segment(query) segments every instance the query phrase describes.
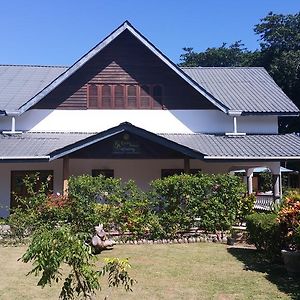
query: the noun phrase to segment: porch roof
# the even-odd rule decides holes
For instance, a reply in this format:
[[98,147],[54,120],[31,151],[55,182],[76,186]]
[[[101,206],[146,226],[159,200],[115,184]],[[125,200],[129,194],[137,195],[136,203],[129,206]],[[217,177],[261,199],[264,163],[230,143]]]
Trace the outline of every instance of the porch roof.
[[64,156],[99,142],[104,141],[122,132],[128,132],[157,144],[178,152],[187,157],[209,161],[219,160],[224,161],[267,160],[300,160],[300,137],[293,134],[278,135],[274,134],[249,135],[237,137],[231,137],[220,135],[196,134],[156,134],[137,127],[129,123],[123,123],[100,133],[94,133],[38,132],[30,132],[14,135],[0,135],[0,161],[6,161],[39,160],[50,161]]

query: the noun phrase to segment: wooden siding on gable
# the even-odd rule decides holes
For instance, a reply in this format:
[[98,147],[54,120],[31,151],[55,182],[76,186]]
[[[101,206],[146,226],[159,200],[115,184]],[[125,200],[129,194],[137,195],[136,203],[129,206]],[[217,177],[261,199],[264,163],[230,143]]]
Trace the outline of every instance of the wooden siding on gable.
[[150,85],[161,85],[163,88],[163,97],[161,105],[168,109],[217,109],[205,97],[201,95],[166,65],[128,31],[122,33],[99,53],[91,59],[74,74],[49,94],[32,108],[47,109],[87,109],[87,84],[127,84]]

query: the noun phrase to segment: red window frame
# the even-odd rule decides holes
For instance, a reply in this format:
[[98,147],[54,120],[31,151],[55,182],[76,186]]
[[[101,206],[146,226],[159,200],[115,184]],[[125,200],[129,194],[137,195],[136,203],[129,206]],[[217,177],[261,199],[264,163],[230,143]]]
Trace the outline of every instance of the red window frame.
[[[98,84],[92,83],[87,85],[87,108],[90,109],[161,109],[163,105],[162,103],[163,99],[163,86],[158,84],[153,84],[151,85],[147,84],[143,85],[133,84]],[[158,95],[154,95],[155,88],[159,87],[162,92]],[[135,89],[135,95],[134,97],[134,93],[130,93],[130,90],[133,86]],[[145,101],[148,97],[148,105],[144,105],[143,101]],[[148,92],[143,92],[143,87],[148,89]],[[97,91],[93,90],[96,85]],[[109,93],[107,89],[111,89]],[[124,96],[120,96],[121,93]],[[135,99],[135,104],[133,105]]]

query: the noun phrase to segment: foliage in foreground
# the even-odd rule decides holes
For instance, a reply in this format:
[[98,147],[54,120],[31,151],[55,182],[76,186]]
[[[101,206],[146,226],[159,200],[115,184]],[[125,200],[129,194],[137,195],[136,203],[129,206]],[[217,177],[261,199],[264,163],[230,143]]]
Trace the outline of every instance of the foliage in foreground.
[[277,221],[277,215],[274,213],[255,213],[247,217],[247,230],[249,234],[249,242],[254,244],[258,250],[264,251],[269,258],[276,258],[280,257],[280,252],[283,247],[284,243],[282,234],[280,230],[280,227]]
[[[245,198],[245,188],[239,177],[227,175],[215,175],[199,174],[195,175],[181,174],[154,181],[147,193],[140,190],[133,181],[124,183],[119,179],[86,176],[70,177],[68,196],[54,195],[46,195],[47,185],[42,185],[42,190],[36,191],[33,187],[40,178],[27,178],[25,182],[29,196],[18,201],[22,204],[11,214],[10,223],[15,233],[20,239],[27,235],[31,235],[32,239],[28,249],[21,259],[25,262],[33,261],[33,268],[30,273],[41,276],[38,284],[44,286],[64,279],[63,287],[60,296],[64,299],[72,299],[76,296],[87,298],[91,297],[96,290],[100,289],[100,277],[108,273],[109,286],[116,286],[123,285],[126,290],[130,290],[134,282],[126,271],[130,267],[127,260],[112,259],[100,270],[95,269],[95,256],[91,247],[91,241],[95,225],[102,223],[107,230],[116,230],[122,234],[129,232],[132,238],[158,238],[173,237],[194,226],[196,219],[200,228],[209,231],[221,231],[229,229],[237,220],[241,221],[253,208],[253,197]],[[66,278],[61,274],[61,269],[64,264],[70,271]]]
[[228,230],[237,220],[242,218],[249,213],[253,207],[254,203],[249,206],[249,202],[246,201],[245,192],[245,187],[238,176],[222,175],[199,174],[195,175],[184,174],[171,176],[163,179],[159,179],[152,182],[150,193],[152,208],[156,213],[163,231],[167,235],[174,235],[180,230],[188,230],[193,226],[196,220],[200,228],[207,231]]
[[[95,211],[96,199],[85,197],[80,197],[74,192],[67,197],[46,194],[46,185],[40,191],[35,191],[33,187],[39,178],[36,176],[33,178],[26,178],[25,182],[28,193],[28,197],[19,200],[21,205],[15,209],[10,218],[10,223],[15,233],[21,238],[28,234],[32,234],[32,239],[27,250],[21,259],[26,263],[32,260],[33,264],[33,269],[28,273],[38,276],[42,274],[37,284],[43,287],[59,281],[65,280],[60,294],[60,298],[65,299],[74,299],[77,297],[81,297],[85,299],[92,299],[94,293],[101,288],[100,283],[100,278],[107,273],[109,286],[116,286],[123,285],[126,290],[130,290],[135,281],[130,277],[127,271],[130,267],[127,259],[111,259],[98,271],[95,265],[97,258],[93,252],[90,241],[98,220]],[[70,270],[67,276],[63,279],[62,270],[63,266],[67,266],[67,270]]]
[[247,217],[247,228],[249,235],[250,242],[254,243],[258,249],[263,250],[268,257],[279,257],[281,249],[294,250],[300,249],[300,195],[299,191],[289,191],[277,211],[270,213],[256,213]]

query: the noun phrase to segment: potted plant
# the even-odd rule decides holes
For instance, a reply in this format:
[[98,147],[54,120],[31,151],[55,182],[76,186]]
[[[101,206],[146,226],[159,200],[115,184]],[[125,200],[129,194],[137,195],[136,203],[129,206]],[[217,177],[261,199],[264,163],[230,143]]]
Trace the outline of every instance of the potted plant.
[[283,257],[284,262],[288,272],[295,273],[300,273],[300,193],[296,191],[292,191],[286,196],[282,205],[279,210],[277,219],[280,225],[282,231],[285,247],[281,252]]

